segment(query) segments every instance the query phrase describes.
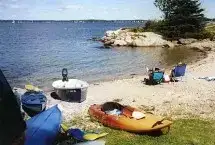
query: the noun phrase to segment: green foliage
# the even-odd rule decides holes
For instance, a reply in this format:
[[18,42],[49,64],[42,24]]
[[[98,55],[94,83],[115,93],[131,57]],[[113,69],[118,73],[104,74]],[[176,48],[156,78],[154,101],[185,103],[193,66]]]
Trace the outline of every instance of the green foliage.
[[200,0],[155,0],[155,6],[159,8],[164,14],[164,20],[156,21],[147,21],[144,28],[133,28],[129,31],[134,32],[144,32],[146,31],[155,32],[164,36],[166,39],[171,40],[176,40],[182,38],[188,38],[205,39],[207,38],[214,39],[215,33],[215,26],[207,26],[205,30],[205,23],[208,19],[204,17],[203,11],[204,11],[201,7],[201,5]]
[[208,31],[203,30],[203,31],[196,33],[186,33],[184,34],[184,38],[190,38],[201,39],[205,39],[210,38],[208,39],[213,39],[214,35],[214,34]]
[[162,22],[163,25],[160,26],[159,30],[165,37],[173,39],[182,38],[186,37],[187,33],[201,33],[204,27],[204,22],[205,18],[203,12],[204,11],[201,7],[200,8],[201,4],[199,0],[155,0],[155,6],[157,6],[164,14],[164,19]]
[[138,27],[136,28],[132,28],[128,31],[136,33],[143,32],[144,32],[144,29],[142,27]]
[[173,1],[170,0],[155,0],[154,5],[155,3],[155,6],[159,8],[164,14],[164,18],[167,19],[170,17],[171,9],[172,11],[172,5],[171,7],[172,3],[171,2]]
[[[181,35],[176,35],[173,37],[169,37],[173,35],[171,34],[176,32],[174,31],[175,32],[170,31],[166,25],[168,25],[168,24],[165,20],[161,20],[159,21],[147,21],[144,28],[144,31],[150,32],[154,32],[162,35],[166,37],[166,39],[170,40],[174,39],[187,38],[204,39],[208,39],[206,38],[213,39],[215,36],[215,23],[214,25],[212,24],[209,25],[202,30],[198,32],[183,32],[185,33]],[[180,34],[180,32],[178,33]]]
[[207,25],[205,28],[206,31],[210,32],[215,34],[215,24],[212,23],[212,24]]
[[146,31],[157,32],[158,33],[162,31],[162,27],[164,26],[164,21],[147,21],[145,24],[144,30]]
[[211,24],[210,24],[205,27],[205,31],[208,35],[209,37],[208,38],[212,39],[210,40],[215,40],[215,24],[213,23]]
[[215,133],[214,135],[215,129],[215,121],[205,121],[197,119],[182,119],[174,121],[174,122],[169,133],[168,134],[159,136],[141,135],[134,134],[122,131],[110,129],[111,128],[105,128],[105,130],[104,131],[109,133],[107,136],[106,140],[108,145],[160,145],[211,145],[215,144]]

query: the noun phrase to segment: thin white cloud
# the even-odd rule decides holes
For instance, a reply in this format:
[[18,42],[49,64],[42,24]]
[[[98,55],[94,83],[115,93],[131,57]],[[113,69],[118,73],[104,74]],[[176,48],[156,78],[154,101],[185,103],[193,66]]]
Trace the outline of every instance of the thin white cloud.
[[133,18],[136,19],[140,19],[138,16],[134,15],[133,14]]
[[63,11],[65,9],[61,8],[56,9],[59,11]]
[[58,11],[72,10],[78,10],[83,9],[83,6],[81,5],[70,4],[68,5],[64,5],[60,6],[57,8],[55,9]]
[[118,8],[112,8],[110,9],[118,11],[120,9]]
[[13,18],[16,18],[18,16],[14,14],[10,16]]
[[93,12],[93,9],[90,8],[86,10],[89,12]]
[[82,9],[84,7],[80,5],[68,5],[63,8],[65,9],[77,9],[75,10],[79,9]]
[[20,5],[14,4],[9,5],[10,8],[14,8],[15,9],[20,8]]

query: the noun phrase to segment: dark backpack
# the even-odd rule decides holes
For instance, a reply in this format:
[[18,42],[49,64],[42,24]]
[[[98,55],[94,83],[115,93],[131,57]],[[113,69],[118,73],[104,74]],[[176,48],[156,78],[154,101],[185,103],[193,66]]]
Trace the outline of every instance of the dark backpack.
[[11,145],[14,139],[21,136],[25,130],[26,129],[26,125],[24,120],[23,119],[21,114],[20,107],[18,104],[16,97],[13,92],[10,86],[1,70],[0,71],[0,145]]

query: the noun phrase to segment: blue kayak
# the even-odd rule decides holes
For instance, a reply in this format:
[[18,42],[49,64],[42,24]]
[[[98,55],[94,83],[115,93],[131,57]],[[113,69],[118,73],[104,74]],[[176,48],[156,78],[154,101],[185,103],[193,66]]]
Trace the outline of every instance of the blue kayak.
[[27,125],[26,138],[25,145],[52,145],[56,138],[58,134],[60,129],[60,125],[62,120],[62,114],[60,110],[57,105],[39,114],[28,120],[26,121]]
[[27,92],[23,95],[22,95],[21,99],[22,105],[23,110],[30,116],[32,117],[40,113],[45,110],[47,102],[47,98],[46,97],[44,94],[39,92],[40,93],[34,92]]

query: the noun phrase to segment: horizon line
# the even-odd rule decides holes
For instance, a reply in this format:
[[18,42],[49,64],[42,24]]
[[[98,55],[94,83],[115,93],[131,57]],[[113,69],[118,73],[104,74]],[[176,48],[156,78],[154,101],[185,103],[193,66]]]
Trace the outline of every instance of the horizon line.
[[69,20],[48,20],[34,19],[30,20],[29,18],[29,20],[21,19],[0,19],[0,21],[148,21],[145,19],[122,19],[124,20],[116,19],[109,20],[105,19],[83,19]]

